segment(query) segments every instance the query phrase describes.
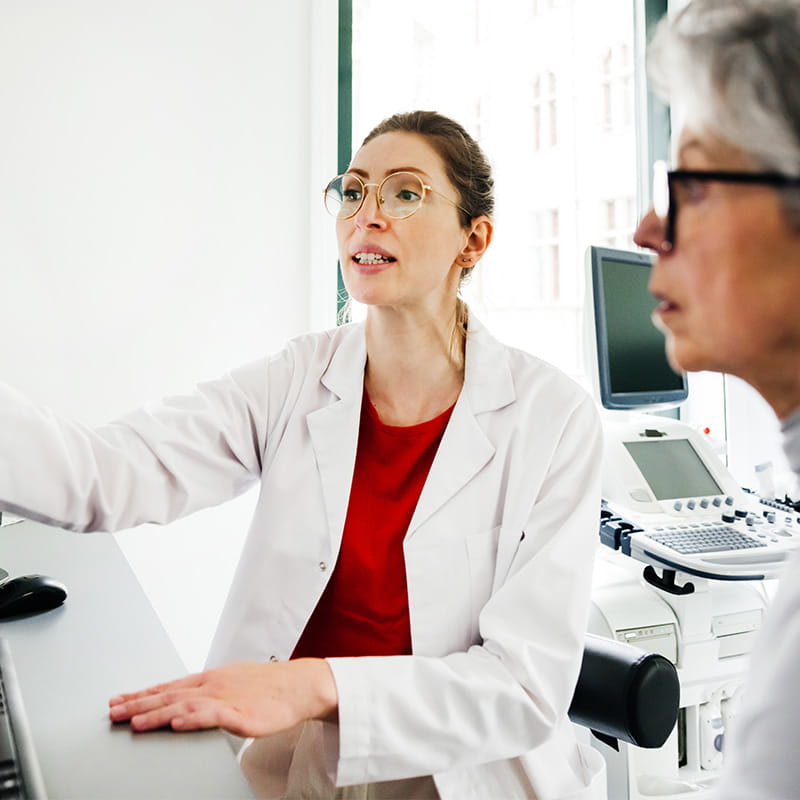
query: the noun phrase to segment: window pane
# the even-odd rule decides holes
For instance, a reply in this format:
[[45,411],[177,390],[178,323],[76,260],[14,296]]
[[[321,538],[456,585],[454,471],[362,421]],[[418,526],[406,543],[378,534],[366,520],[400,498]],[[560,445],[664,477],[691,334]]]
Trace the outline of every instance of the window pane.
[[584,254],[589,243],[632,247],[637,187],[633,79],[633,4],[628,0],[559,0],[499,3],[495,0],[407,0],[403,4],[374,0],[354,0],[353,61],[354,143],[358,143],[378,121],[400,110],[433,109],[458,119],[478,139],[495,167],[497,203],[495,241],[462,293],[498,338],[548,359],[576,377],[582,377],[582,314]]

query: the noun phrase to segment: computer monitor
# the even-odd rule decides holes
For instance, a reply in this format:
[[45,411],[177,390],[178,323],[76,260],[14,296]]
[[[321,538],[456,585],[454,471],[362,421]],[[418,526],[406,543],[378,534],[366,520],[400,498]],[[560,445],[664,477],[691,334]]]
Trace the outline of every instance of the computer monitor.
[[587,249],[586,265],[587,289],[586,307],[588,314],[587,335],[589,342],[588,366],[598,398],[604,408],[615,410],[655,410],[677,406],[688,397],[687,376],[674,372],[666,358],[664,336],[652,323],[651,314],[657,303],[647,289],[653,257],[645,253],[592,246]]

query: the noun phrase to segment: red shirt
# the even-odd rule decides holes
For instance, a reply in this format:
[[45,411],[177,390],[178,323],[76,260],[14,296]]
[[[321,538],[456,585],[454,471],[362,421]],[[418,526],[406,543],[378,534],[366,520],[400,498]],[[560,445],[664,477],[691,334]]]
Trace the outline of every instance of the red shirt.
[[340,552],[332,576],[293,653],[293,658],[411,654],[411,637],[403,541],[439,444],[452,412],[452,407],[434,419],[412,426],[389,426],[381,422],[365,391],[362,403],[359,438],[348,509]]

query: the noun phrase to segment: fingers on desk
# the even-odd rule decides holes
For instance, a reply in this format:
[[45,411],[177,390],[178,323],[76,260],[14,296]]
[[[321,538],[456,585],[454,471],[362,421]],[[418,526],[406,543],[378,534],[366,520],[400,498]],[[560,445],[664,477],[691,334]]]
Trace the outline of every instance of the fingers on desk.
[[328,715],[336,709],[338,700],[332,674],[326,662],[315,658],[277,663],[244,662],[227,665],[139,691],[111,698],[109,716],[115,722],[129,721],[134,730],[142,731],[167,726],[180,731],[219,726],[239,736],[262,736],[291,728],[303,720]]
[[124,693],[114,697],[109,700],[109,706],[117,706],[123,703],[127,703],[139,699],[162,694],[172,690],[196,688],[201,685],[204,679],[204,673],[197,673],[178,679],[150,687],[136,692],[128,693]]
[[188,692],[171,691],[158,695],[153,695],[130,701],[114,706],[109,710],[112,721],[129,721],[132,728],[138,731],[152,730],[164,727],[171,727],[176,730],[192,730],[215,727],[236,727],[236,713],[221,702],[212,698],[191,696]]
[[[149,730],[170,725],[177,728],[180,724],[174,726],[173,721],[187,714],[195,714],[204,703],[201,698],[196,698],[196,690],[201,682],[197,674],[132,693],[121,694],[109,700],[109,715],[112,721],[119,722],[130,721],[132,727],[137,730]],[[218,724],[212,722],[210,726]]]

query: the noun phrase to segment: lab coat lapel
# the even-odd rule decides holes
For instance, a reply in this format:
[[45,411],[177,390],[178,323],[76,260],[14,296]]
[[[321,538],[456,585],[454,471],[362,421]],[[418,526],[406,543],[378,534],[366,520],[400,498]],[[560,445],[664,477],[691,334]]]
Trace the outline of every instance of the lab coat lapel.
[[493,457],[495,448],[478,420],[482,413],[501,408],[515,400],[513,381],[506,348],[493,338],[471,313],[466,351],[465,382],[446,429],[408,529],[407,537],[412,536],[416,530],[476,475]]
[[358,439],[366,352],[363,325],[354,325],[340,331],[344,338],[320,380],[337,398],[327,405],[308,414],[306,419],[321,483],[332,550],[332,554],[338,554],[349,500]]

